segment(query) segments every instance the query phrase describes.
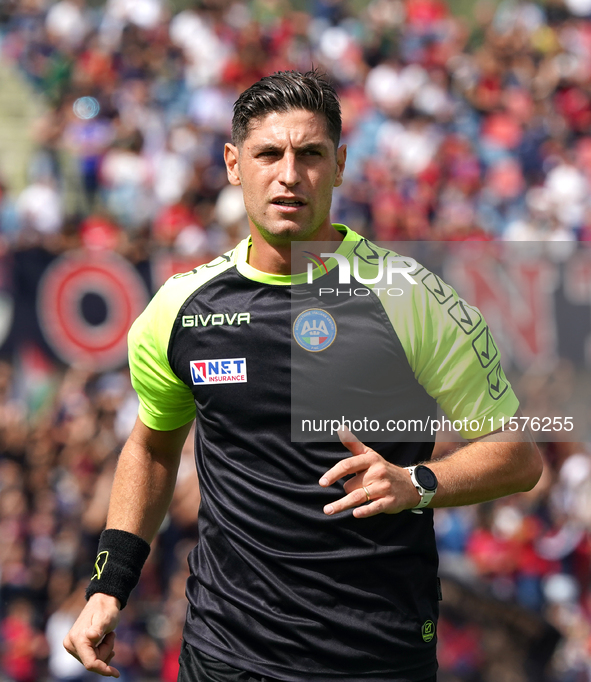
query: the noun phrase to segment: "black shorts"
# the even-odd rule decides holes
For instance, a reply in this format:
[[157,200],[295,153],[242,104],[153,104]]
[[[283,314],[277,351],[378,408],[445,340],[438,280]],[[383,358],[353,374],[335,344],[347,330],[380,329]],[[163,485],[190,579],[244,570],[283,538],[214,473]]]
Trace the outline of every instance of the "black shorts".
[[[177,682],[281,682],[273,678],[237,669],[200,651],[183,641],[179,659],[180,667]],[[421,682],[436,682],[436,676],[434,675]]]

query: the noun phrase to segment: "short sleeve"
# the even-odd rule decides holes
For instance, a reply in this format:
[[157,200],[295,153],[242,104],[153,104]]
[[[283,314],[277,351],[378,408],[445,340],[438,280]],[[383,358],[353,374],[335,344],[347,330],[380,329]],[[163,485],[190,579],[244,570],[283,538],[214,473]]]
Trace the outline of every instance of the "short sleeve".
[[128,335],[129,359],[132,384],[138,395],[140,403],[139,417],[145,425],[156,430],[167,431],[180,427],[194,419],[196,411],[194,400],[190,389],[173,373],[168,361],[167,352],[172,326],[175,318],[174,307],[172,314],[162,288],[133,325]]
[[418,284],[411,286],[403,301],[398,301],[395,311],[389,313],[417,380],[438,403],[450,420],[461,420],[464,428],[458,429],[464,438],[471,439],[485,435],[499,428],[513,416],[519,407],[519,402],[502,368],[500,352],[480,311],[460,298],[453,288],[446,284],[434,273],[422,269],[411,275]]

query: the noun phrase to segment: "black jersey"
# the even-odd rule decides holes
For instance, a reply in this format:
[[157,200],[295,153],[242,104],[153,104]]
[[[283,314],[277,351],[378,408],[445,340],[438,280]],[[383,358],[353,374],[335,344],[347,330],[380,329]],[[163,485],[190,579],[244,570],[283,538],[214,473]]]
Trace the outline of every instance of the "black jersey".
[[[339,443],[291,442],[291,378],[293,370],[314,377],[312,357],[332,368],[356,366],[352,396],[380,391],[380,404],[391,404],[391,414],[408,416],[407,405],[416,403],[427,414],[436,398],[452,418],[509,419],[519,406],[504,377],[490,389],[491,367],[484,367],[468,335],[447,311],[459,301],[453,290],[444,305],[428,288],[429,273],[424,271],[410,319],[374,293],[367,300],[367,325],[349,327],[338,302],[329,312],[340,330],[326,351],[310,354],[298,343],[293,359],[292,278],[258,272],[247,264],[248,242],[244,241],[233,251],[190,273],[174,277],[161,289],[129,333],[132,380],[140,398],[140,417],[145,424],[160,431],[177,428],[197,416],[195,451],[202,498],[199,514],[199,541],[189,558],[191,573],[187,586],[189,605],[184,637],[189,644],[235,667],[282,680],[309,682],[345,677],[352,680],[412,682],[426,678],[436,671],[437,563],[432,511],[355,519],[350,512],[326,517],[322,507],[343,495],[342,483],[325,490],[317,483],[322,474],[350,453]],[[390,462],[404,467],[430,458],[432,442],[377,443],[372,446]],[[337,250],[349,258],[365,241],[340,225],[346,236]],[[363,358],[382,358],[379,372]],[[326,401],[332,397],[324,382]],[[486,326],[480,317],[474,328]]]

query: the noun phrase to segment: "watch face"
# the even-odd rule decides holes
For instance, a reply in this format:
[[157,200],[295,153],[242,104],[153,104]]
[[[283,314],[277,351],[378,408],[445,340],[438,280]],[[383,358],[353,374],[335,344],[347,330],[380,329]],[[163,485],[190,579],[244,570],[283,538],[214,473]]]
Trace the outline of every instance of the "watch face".
[[423,488],[428,491],[432,491],[436,490],[437,486],[437,479],[434,473],[430,469],[425,466],[420,465],[416,467],[415,472],[414,472],[416,479]]

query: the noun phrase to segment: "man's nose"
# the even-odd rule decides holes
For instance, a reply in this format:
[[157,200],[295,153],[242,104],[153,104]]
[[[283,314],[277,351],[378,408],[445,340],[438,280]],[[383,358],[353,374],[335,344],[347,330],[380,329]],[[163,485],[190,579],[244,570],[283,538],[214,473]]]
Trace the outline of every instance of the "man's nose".
[[300,181],[300,177],[297,165],[297,159],[295,154],[289,152],[284,154],[281,160],[280,165],[279,181],[286,186],[294,186]]

